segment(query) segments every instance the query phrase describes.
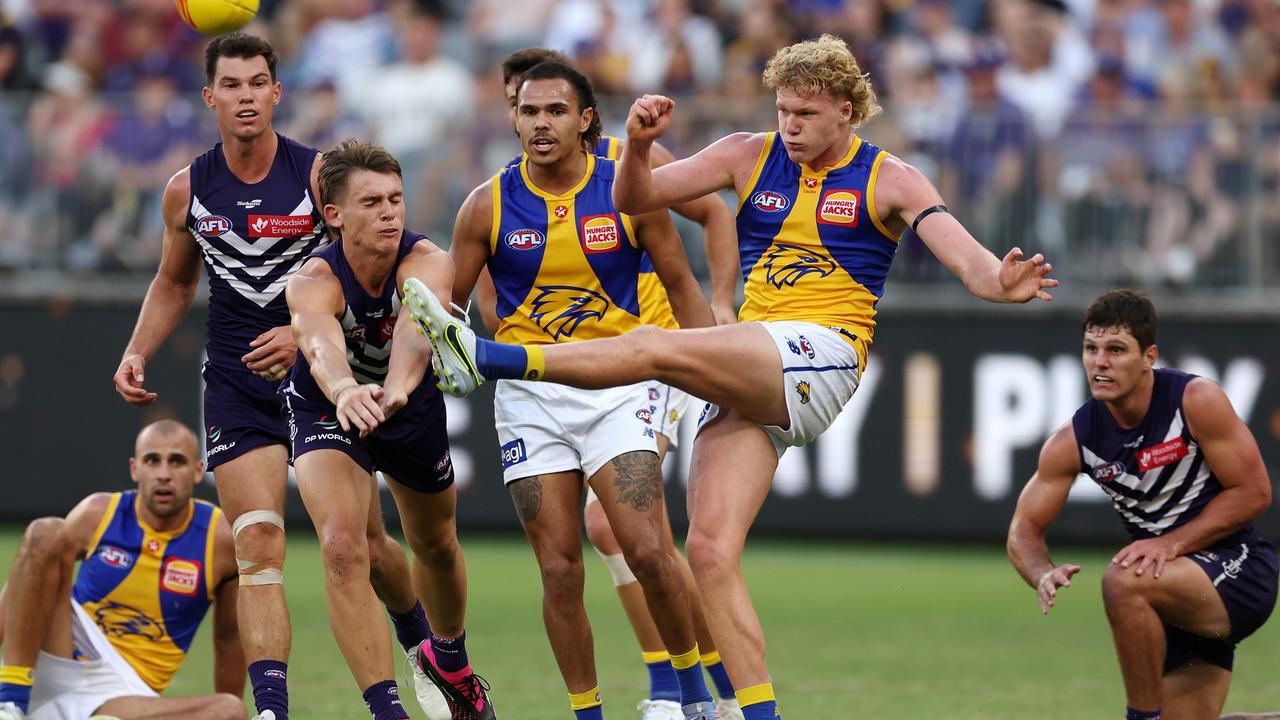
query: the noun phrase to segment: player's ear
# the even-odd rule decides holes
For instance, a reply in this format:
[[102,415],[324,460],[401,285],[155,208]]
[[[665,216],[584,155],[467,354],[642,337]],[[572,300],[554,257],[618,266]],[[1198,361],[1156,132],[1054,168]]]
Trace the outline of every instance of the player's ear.
[[282,85],[279,81],[273,82],[273,99],[272,101],[273,105],[278,105],[281,99],[282,93]]
[[130,475],[133,482],[136,485],[139,481],[137,473],[138,467],[138,462],[136,457],[130,457],[129,461]]
[[194,485],[198,485],[203,482],[205,474],[205,460],[196,460],[195,467],[196,472],[195,476]]
[[1154,366],[1158,357],[1158,345],[1153,344],[1148,347],[1144,353],[1146,362],[1145,364],[1146,370],[1151,370]]
[[208,108],[212,109],[214,108],[213,91],[206,85],[202,90],[202,98]]
[[580,132],[585,133],[590,127],[594,119],[595,108],[588,107],[583,110],[580,126]]
[[335,204],[329,203],[322,206],[322,212],[326,225],[340,229],[342,226],[342,220],[341,209]]

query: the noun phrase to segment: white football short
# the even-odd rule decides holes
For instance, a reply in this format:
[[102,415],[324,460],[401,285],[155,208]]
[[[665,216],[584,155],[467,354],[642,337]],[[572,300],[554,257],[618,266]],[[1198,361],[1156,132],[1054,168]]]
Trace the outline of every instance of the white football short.
[[495,424],[499,442],[505,483],[536,475],[581,470],[588,479],[617,456],[634,451],[658,452],[648,390],[643,383],[601,390],[583,390],[553,383],[499,380],[495,392]]
[[87,659],[79,660],[57,657],[41,651],[34,669],[34,683],[28,720],[85,720],[110,699],[122,697],[158,697],[157,693],[144,683],[78,603],[71,601],[73,641],[79,653]]
[[[784,387],[790,425],[786,428],[769,425],[761,426],[772,440],[779,457],[791,446],[802,446],[811,442],[830,426],[858,387],[860,378],[857,351],[835,329],[811,323],[788,321],[760,322],[770,334],[782,360]],[[699,420],[700,429],[715,418],[721,409],[716,405],[707,403]]]
[[679,427],[681,420],[693,410],[700,410],[704,403],[678,388],[656,381],[650,381],[646,384],[652,416],[653,426],[656,432],[668,438],[671,448],[677,447],[679,442]]

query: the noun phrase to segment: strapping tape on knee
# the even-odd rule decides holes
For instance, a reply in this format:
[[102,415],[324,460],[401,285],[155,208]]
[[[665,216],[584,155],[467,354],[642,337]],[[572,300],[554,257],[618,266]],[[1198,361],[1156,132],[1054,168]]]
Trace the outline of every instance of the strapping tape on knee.
[[[273,561],[261,562],[237,558],[240,586],[279,585],[283,583],[283,572]],[[233,536],[237,537],[246,527],[256,524],[270,524],[284,531],[284,520],[280,514],[269,510],[253,510],[241,514],[233,524]]]
[[623,554],[617,554],[607,555],[597,549],[596,551],[608,569],[612,577],[615,587],[619,587],[638,582],[636,577],[627,564]]

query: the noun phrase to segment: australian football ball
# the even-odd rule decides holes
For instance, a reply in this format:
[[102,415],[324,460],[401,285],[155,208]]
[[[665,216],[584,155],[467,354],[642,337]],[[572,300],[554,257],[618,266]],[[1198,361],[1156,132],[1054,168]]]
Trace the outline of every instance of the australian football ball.
[[219,35],[235,31],[247,25],[255,16],[259,8],[259,0],[175,0],[177,9],[184,22],[193,29],[205,35]]

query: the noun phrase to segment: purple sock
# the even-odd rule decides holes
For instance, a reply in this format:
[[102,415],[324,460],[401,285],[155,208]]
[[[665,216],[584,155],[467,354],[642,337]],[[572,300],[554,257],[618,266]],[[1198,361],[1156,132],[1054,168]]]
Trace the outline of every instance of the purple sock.
[[437,666],[441,669],[448,672],[458,672],[466,668],[469,664],[465,646],[465,631],[459,637],[452,639],[444,639],[434,634],[430,635],[431,645]]
[[402,614],[393,612],[388,608],[388,613],[393,623],[397,639],[407,653],[428,638],[431,632],[428,620],[419,601],[409,612]]
[[394,680],[384,680],[372,685],[363,692],[363,697],[375,720],[409,720],[409,716],[400,701],[398,689]]
[[258,714],[268,710],[273,711],[277,720],[288,720],[287,663],[273,660],[260,660],[248,665],[248,673]]
[[1162,711],[1158,708],[1152,711],[1145,711],[1137,710],[1131,707],[1126,707],[1126,720],[1160,720]]

